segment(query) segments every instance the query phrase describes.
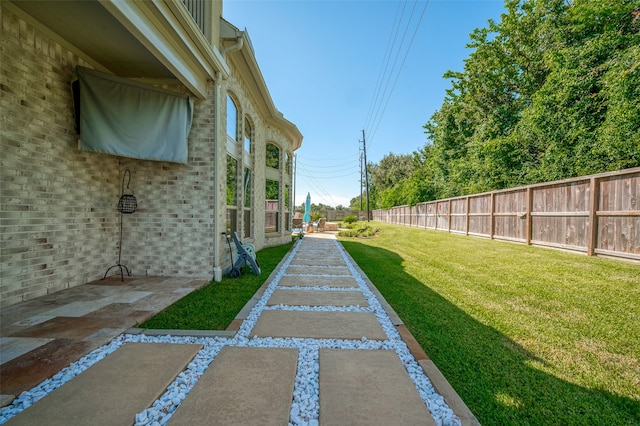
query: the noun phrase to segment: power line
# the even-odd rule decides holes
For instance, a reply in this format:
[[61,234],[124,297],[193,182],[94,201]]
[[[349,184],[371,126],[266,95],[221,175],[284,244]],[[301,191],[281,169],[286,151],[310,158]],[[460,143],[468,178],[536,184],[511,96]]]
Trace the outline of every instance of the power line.
[[[383,79],[386,74],[391,56],[391,52],[396,40],[400,25],[401,20],[407,1],[403,3],[399,3],[395,18],[394,19],[394,25],[391,32],[393,34],[393,38],[390,34],[385,51],[385,59],[383,59],[377,83],[374,92],[374,96],[368,111],[366,120],[365,121],[365,128],[370,122],[371,116],[374,107],[378,101],[378,98],[380,94],[379,90],[381,87]],[[402,11],[399,9],[402,4]],[[401,19],[398,19],[399,15]]]
[[351,166],[347,168],[340,169],[324,170],[310,170],[305,167],[298,166],[299,170],[304,172],[323,175],[340,173],[344,172],[351,171],[351,173],[355,173],[355,167]]
[[340,162],[348,163],[352,162],[351,159],[346,159],[345,157],[335,158],[324,158],[314,157],[312,160],[314,165],[315,164],[323,164],[325,163],[334,164],[336,163],[341,164]]
[[[429,1],[427,0],[425,3],[408,45],[406,48],[402,61],[394,78],[393,76],[399,56],[403,46],[407,33],[409,29],[418,0],[416,0],[412,9],[403,34],[401,42],[396,52],[391,72],[390,72],[383,91],[381,101],[374,108],[375,112],[373,116],[373,121],[367,121],[365,128],[369,129],[373,128],[373,131],[369,131],[370,147],[380,124],[392,95],[413,43],[426,11]],[[387,94],[387,89],[392,79],[394,80]],[[378,92],[375,99],[380,98]],[[404,7],[403,12],[404,15]]]
[[[377,89],[376,99],[374,105],[372,105],[372,117],[367,121],[366,126],[370,125],[372,121],[375,122],[379,112],[381,103],[383,102],[390,80],[392,77],[397,64],[397,59],[403,45],[415,8],[416,4],[415,1],[409,17],[404,28],[402,39],[397,47],[396,44],[396,40],[400,29],[400,25],[404,19],[404,15],[407,1],[405,0],[402,11],[399,15],[391,48],[387,53],[386,63],[383,75],[384,85],[380,81],[380,85]],[[391,69],[387,75],[387,72],[392,56],[395,56]]]
[[[370,218],[370,216],[369,189],[368,170],[366,166],[367,162],[366,151],[366,147],[365,130],[362,130],[362,139],[363,149],[362,147],[363,154],[365,178],[366,190],[366,216],[368,222]],[[362,205],[362,200],[361,203]]]
[[308,170],[318,171],[322,171],[343,170],[349,168],[353,168],[358,167],[356,163],[352,158],[348,163],[336,164],[330,165],[332,164],[318,165],[312,164],[299,161],[299,166],[300,166]]
[[319,184],[312,176],[303,176],[307,182],[317,193],[317,195],[327,197],[329,203],[336,205],[338,204],[331,194],[326,191],[326,189]]

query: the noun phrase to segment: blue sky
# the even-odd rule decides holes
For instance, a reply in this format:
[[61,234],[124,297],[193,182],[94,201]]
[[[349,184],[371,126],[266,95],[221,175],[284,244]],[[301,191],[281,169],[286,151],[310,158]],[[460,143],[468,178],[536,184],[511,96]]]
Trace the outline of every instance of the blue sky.
[[450,82],[441,77],[448,70],[461,71],[470,52],[466,47],[471,32],[476,28],[486,27],[488,19],[499,21],[504,9],[503,0],[375,0],[226,0],[223,4],[223,17],[240,29],[248,32],[259,65],[276,107],[299,128],[304,137],[302,147],[297,151],[296,206],[303,203],[308,192],[313,203],[348,206],[350,199],[360,194],[360,151],[363,128],[366,136],[368,163],[377,162],[388,153],[409,154],[426,144],[423,126],[441,105]]

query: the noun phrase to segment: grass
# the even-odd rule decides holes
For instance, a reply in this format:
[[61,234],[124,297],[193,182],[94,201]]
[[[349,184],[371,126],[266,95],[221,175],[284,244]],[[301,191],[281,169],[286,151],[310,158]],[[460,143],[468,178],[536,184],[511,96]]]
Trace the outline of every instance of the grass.
[[375,238],[353,240],[341,238],[341,242],[402,319],[421,345],[483,425],[640,425],[640,265],[631,262],[589,257],[579,254],[432,231],[375,223],[382,232]]
[[249,268],[245,267],[240,278],[223,277],[221,282],[212,282],[200,289],[194,291],[140,325],[141,328],[158,329],[213,330],[225,330],[243,307],[252,297],[291,248],[293,243],[283,245],[261,249],[256,255],[261,268],[261,274],[257,276],[253,274]]

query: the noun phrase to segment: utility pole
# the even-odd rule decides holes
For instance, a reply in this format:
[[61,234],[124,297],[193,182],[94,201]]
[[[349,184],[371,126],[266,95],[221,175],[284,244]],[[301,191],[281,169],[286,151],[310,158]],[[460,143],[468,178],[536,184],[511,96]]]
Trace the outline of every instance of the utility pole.
[[362,142],[363,142],[364,165],[365,172],[366,194],[366,220],[369,221],[370,214],[369,213],[370,209],[369,200],[369,187],[368,174],[366,154],[366,145],[365,132],[363,128],[362,132],[363,136]]
[[363,155],[361,147],[360,149],[360,159],[359,157],[360,163],[360,211],[364,210],[363,209],[363,188],[364,184],[363,171]]

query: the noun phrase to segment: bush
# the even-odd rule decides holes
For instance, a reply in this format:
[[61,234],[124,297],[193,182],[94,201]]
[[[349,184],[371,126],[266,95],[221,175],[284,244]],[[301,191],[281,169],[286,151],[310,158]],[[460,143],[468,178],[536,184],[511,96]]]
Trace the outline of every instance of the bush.
[[373,227],[368,224],[363,224],[359,226],[354,226],[353,229],[339,231],[338,235],[344,237],[353,237],[360,238],[371,237],[375,236],[379,233],[379,229]]
[[354,223],[358,220],[355,215],[350,215],[345,217],[344,217],[343,221],[348,224]]

